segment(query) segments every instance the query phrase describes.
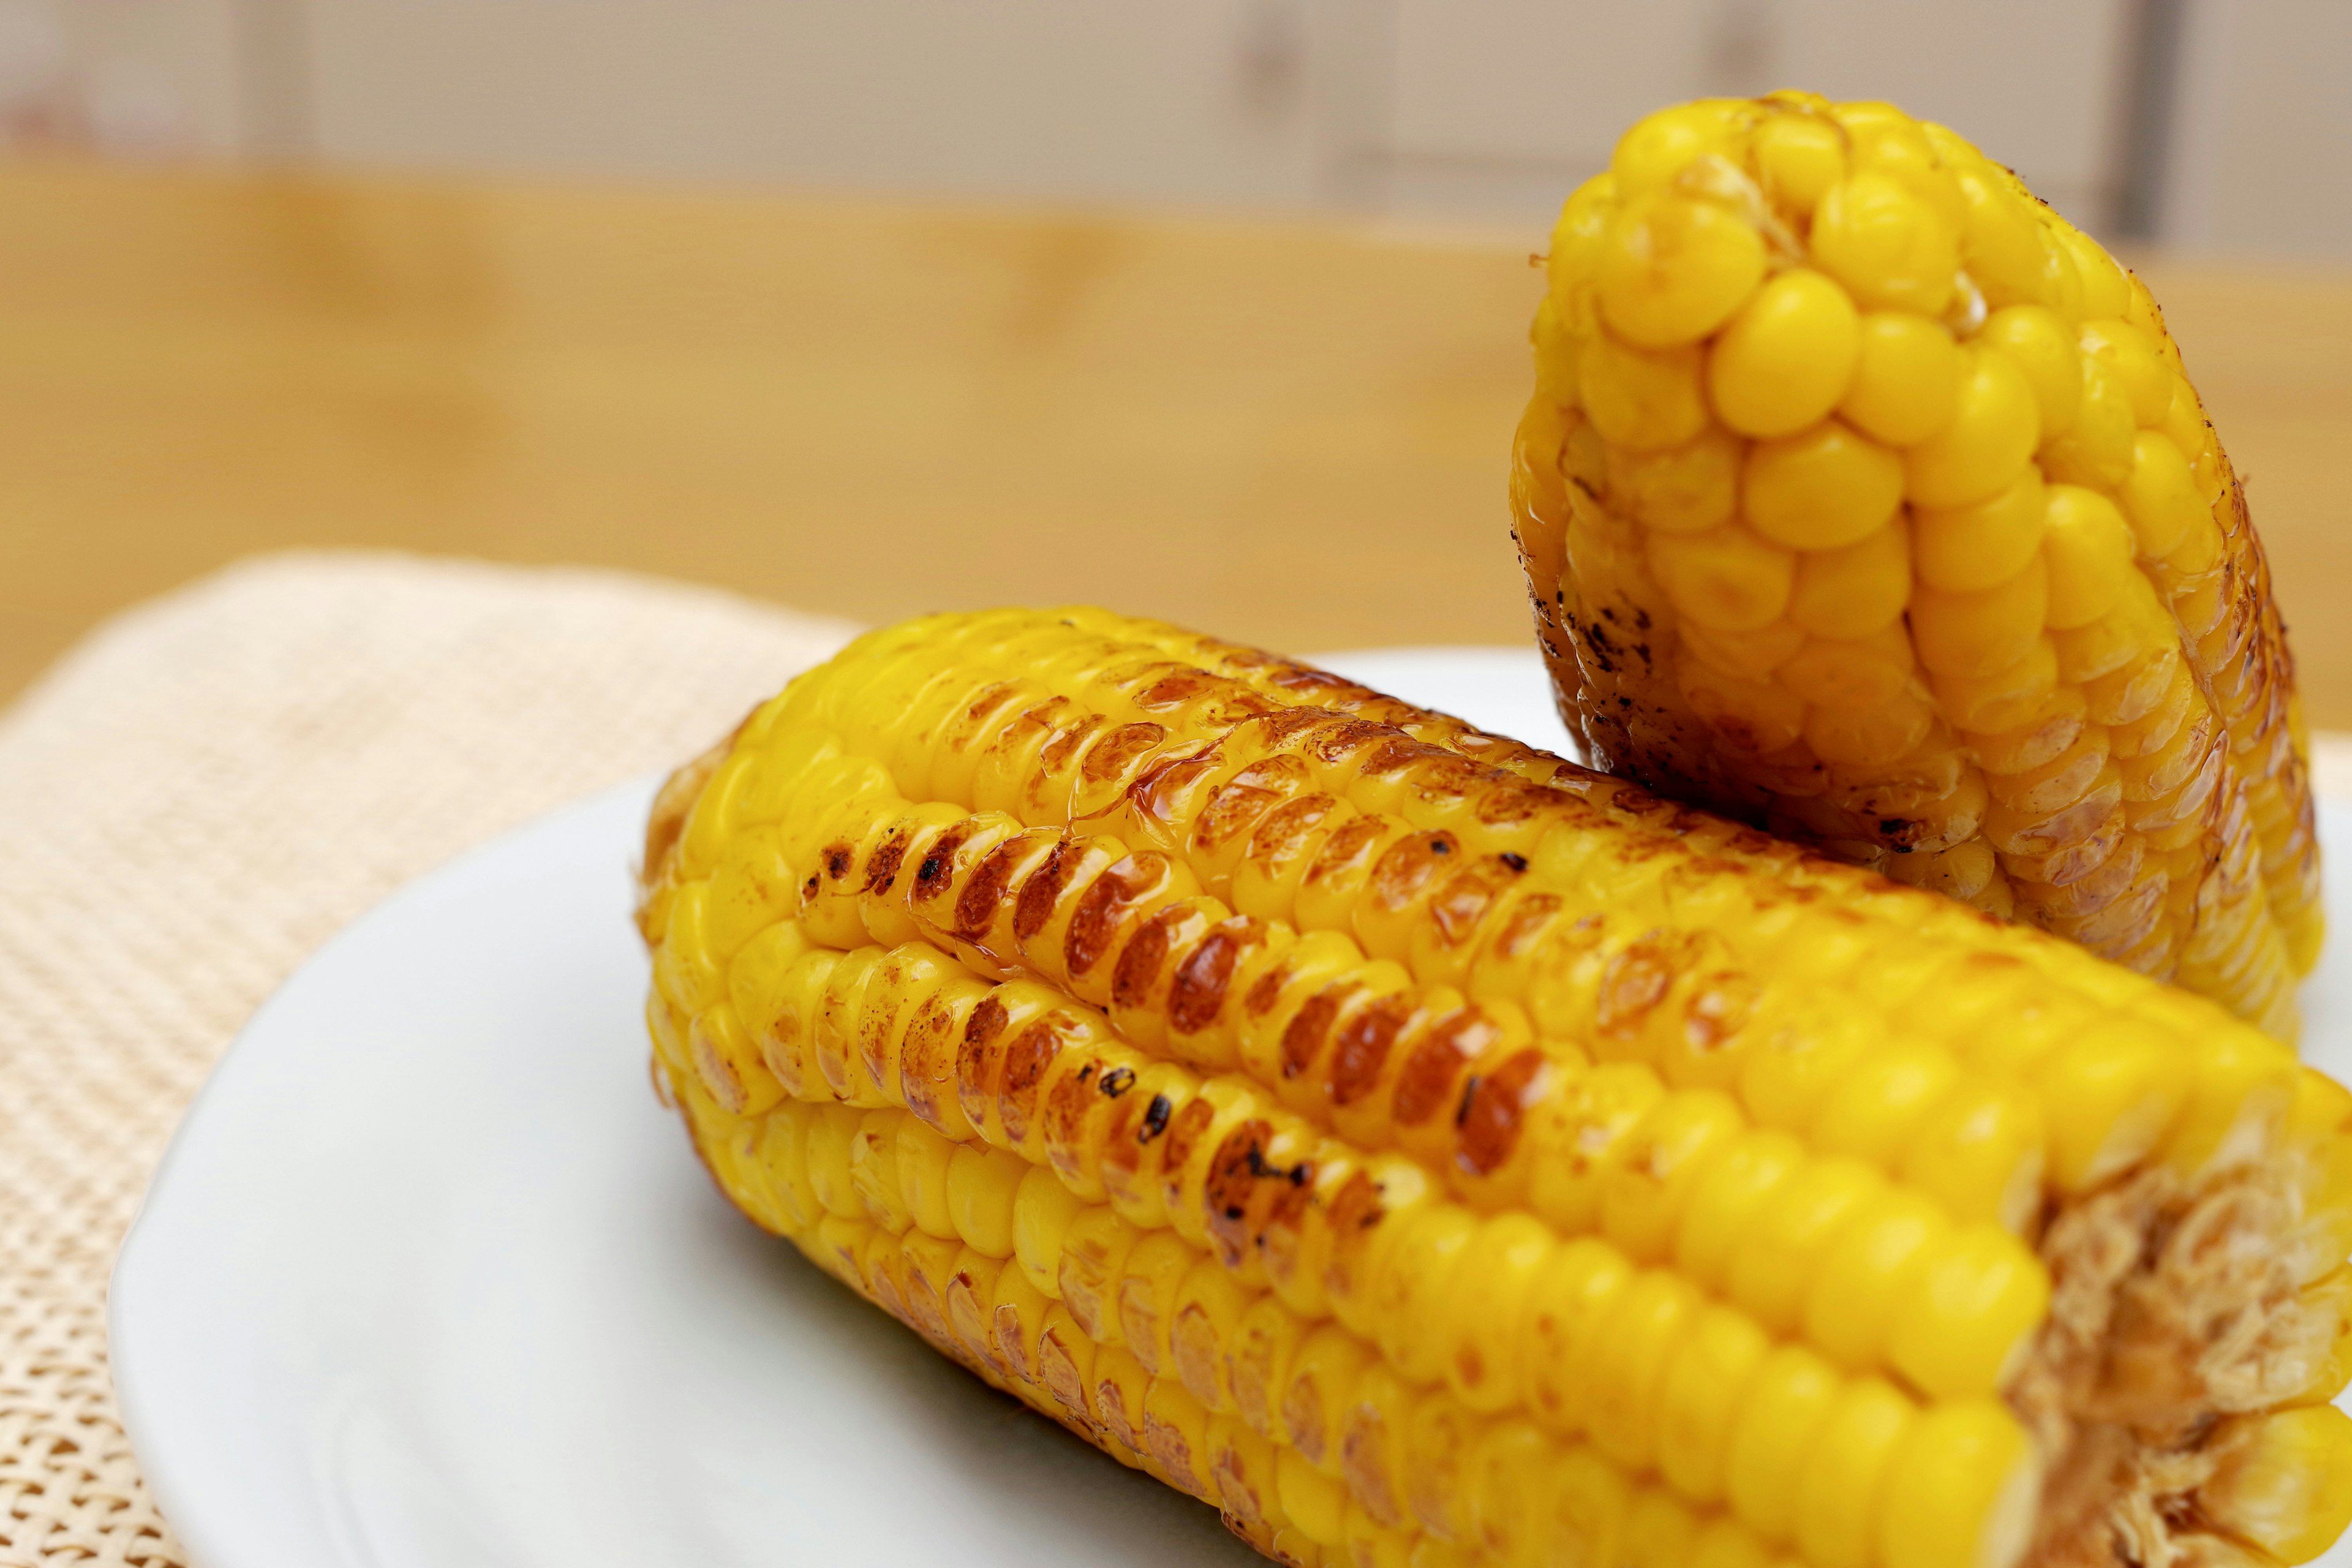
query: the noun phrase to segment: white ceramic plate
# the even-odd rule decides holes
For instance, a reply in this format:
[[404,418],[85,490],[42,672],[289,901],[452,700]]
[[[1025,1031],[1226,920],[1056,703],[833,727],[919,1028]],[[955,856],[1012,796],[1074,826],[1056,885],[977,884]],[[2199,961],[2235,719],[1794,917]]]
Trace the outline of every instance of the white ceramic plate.
[[[110,1344],[122,1409],[148,1480],[200,1568],[573,1568],[855,1563],[883,1568],[1060,1563],[1238,1564],[1258,1562],[1203,1508],[1118,1465],[970,1378],[729,1209],[648,1089],[640,1016],[646,963],[628,921],[628,870],[652,785],[641,783],[541,821],[410,886],[332,941],[256,1016],[200,1095],[162,1166],[113,1276]],[[1560,742],[1538,662],[1516,651],[1421,649],[1346,656],[1324,661],[1381,688],[1545,745]],[[2339,939],[2307,994],[2313,1049],[2337,1069],[2352,1065],[2352,866],[2329,879]],[[2352,844],[2352,825],[2329,813],[2330,840]]]

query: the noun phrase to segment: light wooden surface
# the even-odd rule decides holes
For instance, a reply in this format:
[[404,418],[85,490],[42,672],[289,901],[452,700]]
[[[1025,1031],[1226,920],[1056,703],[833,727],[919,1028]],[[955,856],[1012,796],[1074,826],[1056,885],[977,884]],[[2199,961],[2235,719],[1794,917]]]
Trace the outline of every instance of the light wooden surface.
[[[97,618],[247,552],[299,544],[380,544],[522,561],[581,561],[661,572],[866,620],[979,603],[1094,599],[1294,650],[1401,641],[1517,641],[1526,630],[1502,505],[1507,447],[1526,385],[1525,323],[1541,285],[1527,257],[1544,237],[1439,237],[1314,226],[875,208],[728,193],[658,194],[132,173],[58,163],[0,165],[0,688],[9,694]],[[2336,459],[2352,439],[2352,276],[2147,267],[2252,490],[2295,630],[2314,721],[2352,726],[2352,559]]]

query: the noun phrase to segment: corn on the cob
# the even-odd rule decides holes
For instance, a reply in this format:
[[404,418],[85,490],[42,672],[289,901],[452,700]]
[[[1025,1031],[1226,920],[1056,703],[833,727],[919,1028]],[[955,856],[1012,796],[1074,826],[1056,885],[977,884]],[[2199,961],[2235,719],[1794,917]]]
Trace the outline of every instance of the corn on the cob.
[[1538,623],[1563,711],[1596,766],[2064,936],[2143,973],[2177,981],[2292,1039],[2294,983],[2319,952],[2316,849],[2291,663],[2244,497],[2147,287],[1960,137],[1885,105],[1780,94],[1690,104],[1644,119],[1567,204],[1549,251],[1549,291],[1534,323],[1537,390],[1517,436],[1512,510]]
[[1121,1458],[1205,1500],[1267,1555],[1306,1564],[1573,1563],[1918,1568],[2171,1561],[2305,1561],[2344,1526],[2352,1426],[2325,1404],[2344,1383],[2352,1219],[2352,1098],[2220,1010],[2053,942],[1278,658],[1093,610],[937,616],[870,636],[794,683],[663,792],[648,832],[640,922],[654,955],[654,1071],[730,1197],[963,1364]]

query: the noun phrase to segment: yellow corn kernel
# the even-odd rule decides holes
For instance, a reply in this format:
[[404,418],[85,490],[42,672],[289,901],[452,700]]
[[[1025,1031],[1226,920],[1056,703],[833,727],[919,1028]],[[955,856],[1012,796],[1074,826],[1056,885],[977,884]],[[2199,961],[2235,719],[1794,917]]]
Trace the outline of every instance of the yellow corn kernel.
[[1735,1102],[1727,1095],[1704,1090],[1674,1094],[1664,1100],[1631,1131],[1622,1158],[1610,1166],[1602,1175],[1601,1218],[1605,1234],[1638,1262],[1652,1262],[1668,1256],[1696,1180],[1708,1154],[1742,1131],[1743,1120]]
[[[2014,1086],[1971,1081],[1941,1099],[1913,1129],[1902,1152],[1899,1173],[1905,1183],[1933,1199],[1958,1222],[1990,1221],[2019,1232],[2032,1219],[2040,1203],[2046,1133],[2041,1103]],[[1948,857],[1969,851],[1978,863],[1967,869],[1970,893],[1989,882],[1994,871],[1992,850],[1979,840],[1947,852]]]
[[1613,151],[1609,172],[1614,182],[1614,195],[1626,203],[1669,184],[1703,154],[1723,152],[1728,146],[1730,129],[1721,115],[1706,104],[1687,104],[1659,111],[1643,119],[1623,133]]
[[1788,603],[1795,574],[1794,557],[1739,526],[1728,525],[1704,533],[1685,535],[1653,533],[1646,542],[1648,564],[1676,610],[1702,626],[1723,632],[1754,631],[1779,620]]
[[1895,626],[1903,612],[1911,588],[1912,572],[1908,533],[1895,519],[1844,547],[1807,551],[1799,557],[1786,613],[1792,622],[1818,637],[1864,639]]
[[2006,356],[1970,345],[1964,349],[1958,405],[1952,419],[1936,435],[1911,447],[1905,456],[1905,497],[1916,506],[1940,508],[1969,506],[1991,498],[2013,484],[2032,458],[2040,438],[2038,409],[2032,390],[2022,373]]
[[2073,485],[2060,484],[2048,487],[2043,555],[2047,568],[2048,597],[2045,623],[2057,631],[2086,626],[2107,613],[2123,596],[2126,584],[2138,578],[2134,563],[2134,536],[2120,510],[2102,493]]
[[1043,1295],[1058,1300],[1063,1246],[1070,1226],[1085,1205],[1047,1166],[1034,1166],[1023,1177],[1015,1192],[1013,1229],[1013,1255],[1023,1274]]
[[1700,1531],[1699,1522],[1688,1508],[1660,1489],[1647,1487],[1633,1495],[1627,1511],[1624,1531],[1615,1561],[1629,1568],[1687,1568]]
[[1888,1568],[2002,1568],[2021,1561],[2033,1534],[2042,1473],[2032,1441],[2007,1408],[1988,1397],[1932,1407],[1913,1425],[1895,1456],[1883,1486],[1877,1519],[1877,1561]]
[[1549,297],[1540,301],[1530,331],[1537,385],[1550,405],[1561,411],[1582,408],[1579,373],[1584,339],[1570,333],[1557,301]]
[[1752,148],[1759,177],[1767,196],[1796,214],[1810,217],[1826,193],[1843,180],[1846,172],[1844,137],[1832,122],[1805,116],[1784,114],[1770,117],[1754,133]]
[[1808,1563],[1817,1568],[1869,1568],[1879,1545],[1874,1527],[1894,1460],[1919,1419],[1916,1407],[1894,1387],[1879,1379],[1866,1378],[1846,1384],[1812,1435],[1799,1479],[1794,1538]]
[[1718,1146],[1697,1174],[1676,1236],[1675,1265],[1708,1289],[1721,1289],[1755,1214],[1809,1159],[1804,1145],[1789,1133],[1751,1128]]
[[2037,1068],[2035,1079],[2050,1117],[2050,1181],[2062,1193],[2081,1193],[2145,1157],[2176,1118],[2191,1084],[2192,1060],[2173,1040],[2117,1024],[2063,1046]]
[[1958,238],[1947,219],[1896,179],[1872,170],[1852,174],[1824,194],[1812,223],[1811,243],[1814,261],[1866,308],[1906,310],[1932,317],[1940,314],[1951,294],[1958,267]]
[[1185,1278],[1175,1297],[1169,1334],[1171,1362],[1176,1376],[1202,1405],[1212,1412],[1231,1413],[1236,1409],[1228,1377],[1228,1350],[1238,1339],[1239,1324],[1255,1300],[1255,1295],[1237,1282],[1232,1273],[1217,1259],[1202,1258]]
[[895,1234],[905,1230],[913,1222],[898,1178],[896,1135],[910,1120],[894,1108],[866,1112],[851,1141],[849,1153],[852,1182],[865,1205],[866,1217],[874,1224]]
[[1003,1150],[964,1145],[954,1150],[947,1173],[947,1204],[956,1233],[974,1250],[994,1258],[1013,1256],[1016,1196],[1031,1168],[1020,1156]]
[[851,1168],[851,1151],[862,1120],[862,1112],[851,1108],[827,1105],[809,1126],[803,1144],[812,1191],[825,1211],[840,1218],[863,1220],[865,1214],[864,1201],[857,1193]]
[[1569,300],[1593,274],[1618,200],[1617,181],[1607,172],[1583,182],[1567,199],[1552,232],[1546,264],[1549,300],[1570,317]]
[[2212,1442],[2226,1457],[2219,1471],[2197,1489],[2196,1500],[2206,1516],[2231,1533],[2263,1548],[2288,1565],[2300,1564],[2321,1555],[2352,1521],[2352,1419],[2333,1406],[2322,1405],[2231,1419]]
[[2189,465],[2170,440],[2156,431],[2141,431],[2135,437],[2133,466],[2116,496],[2132,527],[2139,555],[2153,560],[2165,559],[2179,547],[2196,523],[2205,519],[2206,507],[2197,493]]
[[1682,1495],[1706,1504],[1723,1497],[1727,1459],[1742,1399],[1758,1370],[1772,1348],[1771,1341],[1751,1318],[1716,1305],[1703,1307],[1668,1364],[1658,1396],[1657,1451],[1659,1469]]
[[1636,1470],[1654,1463],[1660,1411],[1655,1398],[1669,1362],[1699,1312],[1704,1300],[1690,1281],[1666,1270],[1647,1270],[1633,1276],[1609,1308],[1590,1323],[1573,1352],[1590,1382],[1581,1409],[1585,1426],[1599,1451]]
[[1995,1223],[1967,1224],[1937,1247],[1895,1310],[1885,1353],[1893,1364],[1915,1386],[1934,1399],[1989,1396],[2003,1385],[2047,1314],[2051,1286],[2046,1269],[2015,1236]]
[[1706,384],[1717,416],[1731,430],[1754,438],[1790,436],[1822,420],[1838,405],[1853,376],[1861,342],[1861,320],[1846,294],[1820,272],[1801,268],[1783,272],[1756,290],[1724,329],[1708,352]]
[[2138,426],[2149,427],[2160,425],[2170,408],[2175,376],[2146,336],[2127,322],[2116,320],[2084,321],[2078,337],[2082,353],[2099,363],[2122,391]]
[[1884,626],[1876,632],[1853,640],[1812,639],[1772,672],[1773,679],[1804,702],[1832,709],[1863,710],[1874,710],[1893,701],[1906,690],[1913,668],[1909,643],[1897,628]]
[[1519,1363],[1528,1380],[1529,1405],[1540,1418],[1559,1431],[1581,1431],[1591,1390],[1591,1363],[1582,1362],[1580,1347],[1608,1315],[1634,1279],[1633,1266],[1618,1250],[1591,1237],[1579,1237],[1557,1248],[1531,1292],[1522,1321]]
[[1601,438],[1630,450],[1647,451],[1684,446],[1700,435],[1708,423],[1703,389],[1701,353],[1695,346],[1650,351],[1626,344],[1603,332],[1585,344],[1579,362],[1579,391],[1592,428]]
[[1121,1341],[1147,1372],[1173,1378],[1171,1333],[1177,1297],[1201,1254],[1171,1230],[1147,1230],[1129,1252],[1116,1287],[1115,1302]]
[[2116,377],[2099,360],[2084,360],[2084,390],[2077,418],[2067,433],[2042,443],[2038,457],[2045,475],[2050,480],[2111,491],[2120,487],[2128,476],[2136,459],[2137,430],[2130,403]]
[[2008,487],[1988,499],[1962,508],[1914,508],[1911,520],[1912,553],[1920,584],[1948,594],[1980,592],[2013,578],[2041,549],[2048,504],[2041,472],[2029,464]]
[[[1935,675],[1979,679],[2013,668],[2032,655],[2044,626],[2049,595],[2048,578],[2042,559],[2038,555],[2014,577],[1993,587],[1971,593],[1948,593],[1921,586],[1914,591],[1910,612],[1914,643],[1921,664]],[[1955,720],[1969,730],[1989,727],[1979,714]]]
[[1129,1253],[1144,1234],[1108,1206],[1091,1206],[1076,1215],[1064,1236],[1056,1295],[1089,1338],[1106,1343],[1118,1343],[1122,1337],[1118,1292]]
[[1549,1227],[1529,1215],[1504,1214],[1486,1220],[1456,1261],[1453,1288],[1460,1299],[1479,1302],[1476,1312],[1445,1314],[1438,1329],[1447,1384],[1465,1406],[1483,1413],[1497,1413],[1519,1400],[1527,1382],[1520,1363],[1521,1325],[1528,1302],[1558,1245]]
[[1949,329],[1938,321],[1906,311],[1873,311],[1861,319],[1855,366],[1847,389],[1836,410],[1845,420],[1875,439],[1895,447],[1915,447],[1948,427],[1958,409],[1964,360]]
[[1866,1165],[1842,1160],[1813,1161],[1780,1187],[1760,1207],[1748,1237],[1734,1253],[1727,1285],[1730,1298],[1776,1333],[1796,1330],[1822,1259],[1851,1221],[1885,1192],[1885,1179]]
[[1816,1439],[1846,1387],[1843,1378],[1815,1352],[1799,1346],[1782,1345],[1769,1351],[1751,1376],[1735,1418],[1724,1471],[1725,1493],[1736,1516],[1768,1541],[1785,1543],[1795,1535],[1800,1517],[1800,1484]]
[[1885,523],[1904,498],[1904,468],[1900,458],[1832,418],[1792,436],[1757,443],[1748,455],[1741,485],[1741,510],[1749,525],[1769,541],[1795,550],[1826,550],[1852,544]]
[[2055,311],[2040,305],[2014,304],[1991,311],[1977,334],[1974,342],[2002,355],[2019,369],[2032,392],[2039,416],[2039,428],[2044,439],[2064,435],[2074,424],[2082,399],[2084,382],[2083,357],[2074,331]]
[[1646,348],[1668,348],[1696,342],[1713,332],[1755,291],[1765,272],[1763,244],[1755,228],[1725,205],[1701,198],[1658,193],[1629,200],[1620,210],[1600,251],[1595,279],[1601,312],[1609,328],[1627,342]]
[[1804,720],[1803,704],[1783,689],[1763,682],[1740,679],[1694,659],[1684,664],[1677,683],[1693,711],[1708,725],[1720,744],[1746,754],[1765,754],[1784,747],[1797,738]]
[[2081,317],[2123,317],[2129,309],[2129,279],[2118,264],[2091,237],[2060,219],[2052,225],[2053,236],[2070,254],[2081,282]]
[[1648,453],[1612,449],[1607,458],[1607,493],[1611,505],[1646,528],[1678,533],[1698,533],[1729,521],[1736,510],[1738,479],[1743,454],[1740,442],[1713,427],[1685,447]]
[[1887,1189],[1863,1204],[1838,1229],[1807,1287],[1803,1321],[1808,1340],[1847,1366],[1863,1369],[1877,1363],[1893,1328],[1895,1315],[1937,1249],[1948,1243],[1951,1224],[1928,1199],[1899,1189]]

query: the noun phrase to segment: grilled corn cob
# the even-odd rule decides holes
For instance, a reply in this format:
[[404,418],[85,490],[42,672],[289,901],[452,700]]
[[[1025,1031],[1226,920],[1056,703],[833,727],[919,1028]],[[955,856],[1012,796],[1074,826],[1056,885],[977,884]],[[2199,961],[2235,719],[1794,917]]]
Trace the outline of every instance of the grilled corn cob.
[[1681,106],[1641,121],[1566,205],[1549,252],[1549,291],[1534,323],[1537,390],[1517,436],[1512,508],[1538,630],[1564,714],[1596,766],[2059,934],[2146,973],[2179,982],[2292,1040],[2294,982],[2319,952],[2316,848],[2291,662],[2242,492],[2146,286],[1959,136],[1883,105],[1780,94]]
[[648,830],[639,920],[653,955],[653,1069],[719,1186],[742,1209],[974,1372],[1120,1458],[1204,1500],[1267,1555],[1294,1563],[2011,1568],[2011,1564],[2305,1562],[2352,1516],[2352,1425],[2327,1405],[2352,1370],[2342,1343],[2352,1284],[2352,1097],[2222,1011],[2053,942],[1283,659],[1097,610],[936,616],[871,635],[793,683],[661,793]]

